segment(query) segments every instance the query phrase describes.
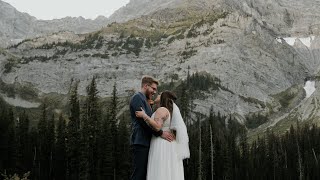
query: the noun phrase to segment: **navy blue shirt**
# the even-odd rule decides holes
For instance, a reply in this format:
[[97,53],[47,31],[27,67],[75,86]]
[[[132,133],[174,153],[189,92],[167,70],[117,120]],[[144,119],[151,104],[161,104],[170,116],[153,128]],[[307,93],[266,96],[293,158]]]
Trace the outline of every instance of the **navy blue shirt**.
[[130,102],[130,112],[132,124],[131,144],[133,145],[137,145],[150,146],[150,141],[153,133],[155,136],[159,136],[162,134],[162,130],[161,132],[159,131],[157,132],[151,129],[142,118],[137,118],[135,112],[137,111],[141,111],[141,107],[143,108],[146,114],[150,117],[152,116],[152,110],[147,101],[146,97],[143,93],[139,92],[132,96]]

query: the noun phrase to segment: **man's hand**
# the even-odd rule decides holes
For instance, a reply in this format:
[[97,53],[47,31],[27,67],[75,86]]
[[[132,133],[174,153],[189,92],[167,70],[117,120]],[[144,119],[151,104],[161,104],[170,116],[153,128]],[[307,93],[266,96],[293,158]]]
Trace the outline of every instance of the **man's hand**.
[[169,131],[163,131],[162,136],[161,134],[161,138],[162,138],[170,142],[171,142],[176,139],[175,138],[174,134]]

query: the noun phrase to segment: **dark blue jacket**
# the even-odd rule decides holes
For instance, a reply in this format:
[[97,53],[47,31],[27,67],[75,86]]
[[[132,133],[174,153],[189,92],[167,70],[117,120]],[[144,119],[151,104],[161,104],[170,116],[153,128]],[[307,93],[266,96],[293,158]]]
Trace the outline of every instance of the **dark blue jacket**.
[[130,102],[130,111],[132,124],[131,145],[137,145],[150,146],[150,141],[153,133],[156,136],[160,136],[159,132],[156,132],[151,129],[146,123],[143,119],[139,118],[136,117],[135,112],[137,111],[141,111],[141,107],[143,108],[148,116],[151,117],[152,113],[152,109],[151,108],[147,102],[146,97],[143,93],[139,92],[132,96]]

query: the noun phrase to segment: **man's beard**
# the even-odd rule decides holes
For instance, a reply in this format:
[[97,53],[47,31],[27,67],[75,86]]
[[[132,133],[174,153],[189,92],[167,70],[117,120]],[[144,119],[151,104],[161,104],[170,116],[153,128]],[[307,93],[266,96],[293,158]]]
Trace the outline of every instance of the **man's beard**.
[[153,96],[151,92],[147,90],[146,93],[146,98],[148,99],[152,99],[152,95]]

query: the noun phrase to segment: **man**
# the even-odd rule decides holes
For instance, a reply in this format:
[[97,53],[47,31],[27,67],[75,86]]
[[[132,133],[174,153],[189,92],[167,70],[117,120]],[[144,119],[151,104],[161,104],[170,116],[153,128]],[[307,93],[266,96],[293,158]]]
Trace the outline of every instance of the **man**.
[[133,152],[133,172],[130,180],[145,180],[147,171],[148,157],[149,150],[152,134],[156,136],[160,136],[164,139],[168,140],[170,142],[174,140],[174,135],[167,131],[156,131],[152,129],[146,123],[146,122],[136,117],[135,112],[141,110],[141,106],[144,109],[146,114],[151,117],[152,113],[152,110],[150,106],[147,102],[147,99],[151,99],[153,95],[157,92],[158,81],[150,76],[143,76],[141,83],[141,91],[132,96],[130,103],[130,111],[132,123],[131,145]]

